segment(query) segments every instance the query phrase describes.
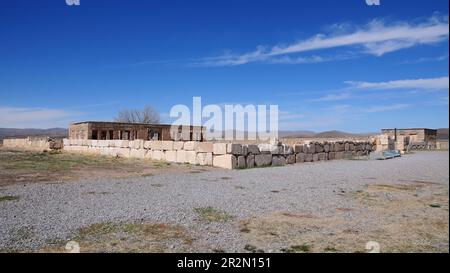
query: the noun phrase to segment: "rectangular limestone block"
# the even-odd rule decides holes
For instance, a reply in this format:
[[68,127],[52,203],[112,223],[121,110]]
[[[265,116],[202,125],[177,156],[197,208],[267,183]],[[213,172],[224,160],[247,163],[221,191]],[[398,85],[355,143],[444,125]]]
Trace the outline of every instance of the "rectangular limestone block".
[[197,164],[201,165],[202,166],[212,166],[213,164],[213,154],[211,153],[197,153],[197,157],[196,160]]
[[310,154],[312,154],[316,153],[315,148],[315,143],[312,143],[308,145],[308,151],[306,151]]
[[307,153],[309,154],[305,154],[305,162],[312,162],[313,160],[313,154]]
[[116,149],[118,157],[129,158],[130,156],[130,149],[128,148],[118,148]]
[[165,153],[163,151],[157,150],[153,150],[152,157],[153,160],[160,161],[165,160]]
[[248,154],[255,155],[261,154],[260,153],[260,151],[258,145],[253,145],[251,144],[247,146]]
[[282,156],[273,156],[272,161],[272,166],[284,166],[286,163],[286,158]]
[[242,169],[246,168],[246,157],[244,156],[238,156],[237,159],[237,168]]
[[228,154],[224,155],[214,155],[213,158],[213,166],[221,168],[230,169],[235,169],[237,166],[237,159],[234,155]]
[[213,154],[216,155],[223,155],[227,153],[227,143],[214,143],[213,146]]
[[320,161],[324,161],[328,160],[328,153],[322,152],[317,154],[318,156],[318,160]]
[[130,149],[130,157],[135,158],[137,158],[144,159],[147,152],[147,150],[143,149]]
[[152,141],[150,145],[151,149],[154,150],[158,150],[162,151],[173,150],[173,141]]
[[272,163],[272,155],[270,154],[262,154],[258,155],[255,155],[255,164],[257,167],[270,166]]
[[151,142],[153,141],[145,141],[144,144],[144,148],[147,149],[151,149]]
[[177,151],[178,150],[182,150],[184,146],[184,142],[182,141],[174,141],[173,146],[173,150]]
[[197,153],[194,151],[186,151],[185,154],[185,162],[183,163],[187,163],[193,165],[199,164],[197,162]]
[[324,148],[322,144],[320,143],[316,143],[315,146],[315,153],[320,153],[324,152]]
[[319,161],[319,157],[318,154],[312,154],[312,161],[315,162]]
[[183,150],[187,151],[191,151],[195,150],[197,142],[193,141],[188,141],[184,143],[184,145]]
[[299,153],[303,153],[303,145],[301,144],[296,144],[292,147],[294,148],[294,152],[297,154]]
[[294,154],[294,148],[292,146],[283,144],[282,147],[282,154],[285,155],[289,155]]
[[65,139],[67,138],[63,139],[63,145],[66,146],[70,146],[70,139]]
[[248,155],[246,159],[246,162],[247,168],[254,168],[255,166],[255,155]]
[[286,158],[286,164],[295,164],[296,162],[296,156],[293,154],[289,154],[291,155],[287,155]]
[[333,160],[336,159],[336,152],[329,152],[328,154],[328,158],[329,160]]
[[306,154],[304,153],[297,153],[296,156],[296,163],[301,163],[305,162],[305,160]]
[[196,147],[195,151],[201,153],[212,153],[213,151],[213,143],[211,142],[198,142],[196,146]]
[[242,155],[243,153],[243,149],[241,144],[238,144],[231,143],[227,144],[227,153],[229,154],[238,155]]
[[335,159],[339,159],[337,160],[341,159],[344,159],[344,152],[343,151],[339,151],[335,153]]
[[167,151],[163,152],[165,153],[165,160],[169,162],[177,162],[177,151]]

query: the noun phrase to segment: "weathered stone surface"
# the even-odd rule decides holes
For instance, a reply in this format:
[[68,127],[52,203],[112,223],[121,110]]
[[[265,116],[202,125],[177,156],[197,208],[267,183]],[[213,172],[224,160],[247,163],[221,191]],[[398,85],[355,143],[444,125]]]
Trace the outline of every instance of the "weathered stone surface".
[[274,145],[270,144],[259,144],[258,146],[261,153],[265,154],[269,154],[276,155],[283,154],[283,146]]
[[328,154],[324,152],[319,153],[317,154],[318,156],[318,160],[320,161],[324,161],[328,160]]
[[297,154],[299,153],[303,153],[303,146],[305,145],[301,144],[295,144],[293,148],[294,148],[294,152]]
[[285,155],[289,155],[294,154],[294,150],[292,146],[290,145],[282,145],[282,154]]
[[202,165],[200,166],[213,165],[213,155],[210,151],[210,153],[197,153],[197,159],[196,157],[197,164]]
[[165,155],[163,151],[159,150],[153,150],[152,157],[153,160],[158,160],[156,161],[165,160]]
[[227,153],[227,143],[214,143],[213,146],[213,154],[218,155],[223,155]]
[[173,146],[173,150],[182,150],[184,146],[184,142],[180,141],[174,141]]
[[120,157],[129,158],[130,156],[130,149],[128,148],[117,148],[116,151],[117,151],[117,155]]
[[258,145],[253,145],[251,144],[247,146],[248,152],[248,153],[252,155],[256,155],[260,154],[260,151]]
[[165,151],[164,154],[165,154],[164,157],[166,161],[171,162],[177,162],[177,151]]
[[324,149],[322,144],[318,143],[316,143],[315,146],[315,153],[320,153],[324,152]]
[[345,143],[344,146],[344,151],[350,151],[350,144],[349,143]]
[[336,152],[329,152],[328,155],[329,160],[333,160],[336,159]]
[[147,149],[151,149],[151,145],[152,141],[145,141],[144,144],[144,148]]
[[[144,159],[147,152],[147,150],[143,149],[130,149],[130,157],[135,158],[139,158]],[[111,149],[109,150],[113,150],[115,149]]]
[[150,146],[152,150],[157,150],[162,151],[173,150],[173,141],[151,141],[151,142]]
[[315,149],[315,145],[316,144],[312,143],[307,146],[308,148],[307,153],[312,154],[316,153]]
[[197,142],[195,151],[202,153],[212,153],[213,151],[213,143],[211,142]]
[[242,155],[246,156],[248,153],[248,146],[246,145],[242,145]]
[[195,151],[188,151],[181,150],[177,151],[177,161],[175,162],[182,163],[197,164],[197,160],[196,153]]
[[319,161],[319,157],[318,154],[312,154],[312,161],[314,162]]
[[246,168],[246,157],[244,156],[238,156],[237,159],[237,168],[242,169]]
[[289,154],[291,155],[287,155],[286,158],[286,164],[295,164],[296,162],[296,156],[293,154]]
[[272,166],[284,166],[286,163],[286,158],[282,156],[273,156],[272,161]]
[[261,154],[259,155],[255,155],[255,165],[259,167],[266,166],[270,166],[272,162],[272,155],[270,154]]
[[312,162],[313,160],[313,154],[307,153],[309,154],[305,154],[305,162]]
[[213,166],[221,168],[230,169],[235,169],[237,166],[237,159],[234,155],[228,154],[224,155],[214,155],[213,158]]
[[305,162],[306,156],[306,154],[304,153],[297,153],[296,156],[296,163],[301,163]]
[[230,143],[228,144],[227,145],[227,153],[235,155],[242,155],[243,153],[243,149],[241,144],[236,144]]
[[324,152],[328,153],[330,150],[330,144],[324,144],[323,146]]
[[184,145],[183,149],[186,151],[192,151],[196,149],[197,142],[193,141],[188,141],[184,143]]
[[255,166],[255,155],[248,155],[246,159],[246,162],[247,168],[254,168]]
[[71,144],[71,140],[69,139],[65,139],[67,138],[63,139],[63,145],[66,146],[70,146]]

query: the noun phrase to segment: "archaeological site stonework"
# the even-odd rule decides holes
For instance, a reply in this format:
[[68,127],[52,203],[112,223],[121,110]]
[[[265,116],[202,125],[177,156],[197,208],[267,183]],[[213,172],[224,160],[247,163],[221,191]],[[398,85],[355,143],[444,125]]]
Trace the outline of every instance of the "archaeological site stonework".
[[280,166],[297,163],[323,161],[338,159],[348,159],[359,156],[366,156],[374,149],[373,145],[369,142],[342,141],[338,142],[312,142],[304,144],[286,145],[276,141],[270,144],[247,144],[180,141],[106,140],[64,139],[64,151],[118,157],[147,159],[206,166],[213,166],[228,169],[239,169],[270,166]]

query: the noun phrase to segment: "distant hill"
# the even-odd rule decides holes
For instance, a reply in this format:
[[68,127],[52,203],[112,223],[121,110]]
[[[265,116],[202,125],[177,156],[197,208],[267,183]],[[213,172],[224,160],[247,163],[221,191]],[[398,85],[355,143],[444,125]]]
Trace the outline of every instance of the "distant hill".
[[0,139],[11,138],[36,137],[34,136],[46,136],[56,138],[62,138],[67,136],[68,134],[68,130],[64,128],[60,128],[40,129],[24,129],[4,128],[0,128]]
[[437,130],[437,139],[442,140],[448,140],[449,138],[449,128],[440,128],[438,129]]
[[358,137],[362,137],[380,134],[378,133],[366,133],[360,134],[350,133],[334,130],[330,131],[326,131],[317,133],[316,132],[308,131],[291,131],[293,132],[286,131],[282,133],[280,132],[279,136],[281,137],[290,138],[345,138]]

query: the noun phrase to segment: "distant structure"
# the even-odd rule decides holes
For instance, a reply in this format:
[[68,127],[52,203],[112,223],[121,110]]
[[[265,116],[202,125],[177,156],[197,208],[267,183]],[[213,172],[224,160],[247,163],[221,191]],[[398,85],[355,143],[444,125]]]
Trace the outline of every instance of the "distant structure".
[[405,146],[409,147],[411,149],[435,149],[437,140],[437,130],[425,128],[411,128],[399,129],[393,128],[395,129],[381,129],[382,134],[387,136],[391,138],[396,142],[403,142]]
[[[203,141],[204,127],[198,126],[175,126],[164,124],[150,124],[132,123],[112,122],[90,121],[72,123],[69,128],[69,139],[80,139],[103,140],[166,140],[199,141]],[[188,130],[181,130],[184,128],[188,128]]]

